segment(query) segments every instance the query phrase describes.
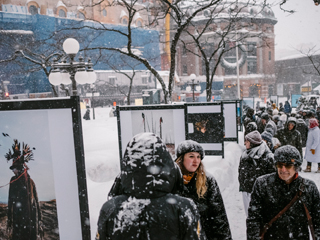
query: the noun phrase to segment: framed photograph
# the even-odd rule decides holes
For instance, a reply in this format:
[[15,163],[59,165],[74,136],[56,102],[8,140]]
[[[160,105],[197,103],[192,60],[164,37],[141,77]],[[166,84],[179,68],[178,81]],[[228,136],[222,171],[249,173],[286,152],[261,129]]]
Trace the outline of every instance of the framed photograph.
[[131,139],[134,136],[139,133],[146,132],[152,132],[160,137],[166,145],[174,160],[176,156],[175,151],[176,147],[181,141],[185,140],[185,128],[184,105],[148,105],[146,106],[124,106],[126,107],[117,106],[118,129],[119,139],[120,158],[121,160],[125,151],[127,144]]
[[30,239],[59,239],[90,240],[90,227],[86,181],[79,97],[74,97],[49,100],[0,101],[0,120],[1,124],[0,143],[0,238],[9,240],[9,234],[15,239],[21,239],[21,235]]
[[224,121],[222,104],[218,102],[216,103],[195,103],[185,104],[186,108],[186,139],[190,139],[196,141],[201,144],[205,151],[205,155],[222,155],[224,158]]

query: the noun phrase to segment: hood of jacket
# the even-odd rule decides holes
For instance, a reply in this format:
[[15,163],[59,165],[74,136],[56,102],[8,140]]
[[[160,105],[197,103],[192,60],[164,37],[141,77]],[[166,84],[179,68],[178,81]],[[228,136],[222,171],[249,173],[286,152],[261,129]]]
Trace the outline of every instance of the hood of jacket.
[[152,133],[142,133],[133,137],[127,146],[121,164],[121,183],[125,194],[139,198],[156,198],[172,192],[182,179],[174,163],[174,162],[165,145],[159,137]]
[[288,126],[288,125],[290,122],[295,124],[294,125],[294,126],[292,130],[291,131],[291,132],[295,130],[296,129],[297,121],[295,117],[289,117],[287,121],[286,126],[287,131],[289,131]]

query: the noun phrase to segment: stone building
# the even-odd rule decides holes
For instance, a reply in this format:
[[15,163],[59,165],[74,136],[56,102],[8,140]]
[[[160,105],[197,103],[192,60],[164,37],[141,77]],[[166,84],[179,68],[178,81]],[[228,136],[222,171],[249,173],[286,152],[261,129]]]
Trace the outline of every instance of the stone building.
[[[239,9],[236,16],[237,20],[233,29],[228,32],[224,39],[230,38],[226,42],[226,48],[230,48],[230,51],[224,53],[215,73],[212,86],[213,90],[220,90],[214,86],[223,86],[225,98],[237,98],[237,83],[238,79],[235,65],[236,61],[235,40],[236,36],[241,39],[239,49],[239,77],[241,93],[242,97],[254,96],[262,98],[274,93],[273,87],[276,81],[274,69],[275,58],[274,47],[274,26],[277,22],[273,12],[270,7],[260,4],[256,1],[252,3],[240,0],[237,6]],[[209,26],[201,38],[201,46],[209,55],[217,49],[222,34],[227,28],[232,20],[232,11],[230,9],[233,3],[226,1],[230,3],[230,7],[225,6],[214,6],[214,8],[205,10],[194,18],[192,24],[188,31],[195,34],[201,32],[204,27],[212,19]],[[184,43],[180,42],[178,50],[177,59],[178,64],[176,68],[181,81],[187,83],[191,74],[196,74],[196,81],[202,83],[206,82],[204,63],[201,53],[188,34],[183,33],[182,38]],[[219,56],[219,50],[210,63],[210,68],[213,68]],[[190,7],[186,5],[186,11],[190,11]]]

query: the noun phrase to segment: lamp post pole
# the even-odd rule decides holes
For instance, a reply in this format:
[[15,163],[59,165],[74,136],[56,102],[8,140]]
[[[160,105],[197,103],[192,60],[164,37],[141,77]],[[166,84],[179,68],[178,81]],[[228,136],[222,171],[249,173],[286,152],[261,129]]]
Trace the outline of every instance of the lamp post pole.
[[[75,96],[77,95],[77,84],[90,84],[96,82],[96,74],[92,67],[93,65],[89,57],[88,62],[85,62],[83,57],[79,55],[79,62],[75,62],[75,57],[79,50],[80,46],[77,40],[71,38],[67,38],[63,44],[63,48],[67,56],[63,58],[63,60],[59,64],[56,59],[52,65],[52,69],[49,76],[49,82],[53,85],[58,86],[61,84],[67,85],[72,84],[72,95]],[[67,57],[70,60],[67,63]]]
[[194,83],[194,79],[192,79],[192,84],[191,82],[193,94],[193,102],[195,102],[194,89],[195,84]]
[[96,87],[92,84],[91,88],[92,86],[92,100],[91,98],[92,103],[90,104],[92,104],[93,114],[93,120],[95,120],[95,116],[94,101],[94,94],[95,90],[94,87]]

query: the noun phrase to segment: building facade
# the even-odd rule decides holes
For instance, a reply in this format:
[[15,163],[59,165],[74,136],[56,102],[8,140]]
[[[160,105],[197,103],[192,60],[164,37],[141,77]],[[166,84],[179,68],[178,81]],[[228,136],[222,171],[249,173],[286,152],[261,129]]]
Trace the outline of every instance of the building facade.
[[[214,68],[216,63],[219,62],[213,79],[212,90],[220,90],[214,86],[223,86],[223,90],[225,98],[237,98],[237,85],[238,79],[236,67],[236,40],[239,40],[238,55],[240,88],[242,97],[253,96],[263,98],[273,94],[276,90],[272,88],[276,81],[274,66],[275,61],[274,44],[274,26],[277,21],[270,7],[261,4],[242,1],[237,4],[239,11],[230,11],[234,3],[230,3],[230,5],[216,6],[212,9],[207,9],[193,19],[192,25],[188,29],[189,34],[183,34],[177,53],[177,71],[182,82],[190,82],[190,74],[196,74],[196,80],[201,83],[206,82],[206,71],[202,54],[190,35],[191,32],[194,35],[201,33],[201,47],[204,51],[207,57],[216,51],[213,58],[210,63],[210,68]],[[221,40],[225,42],[224,49],[231,49],[222,54],[220,61],[219,58],[221,54],[220,47]],[[234,26],[229,25],[231,21],[235,21]],[[217,82],[222,82],[222,84],[217,84]]]

